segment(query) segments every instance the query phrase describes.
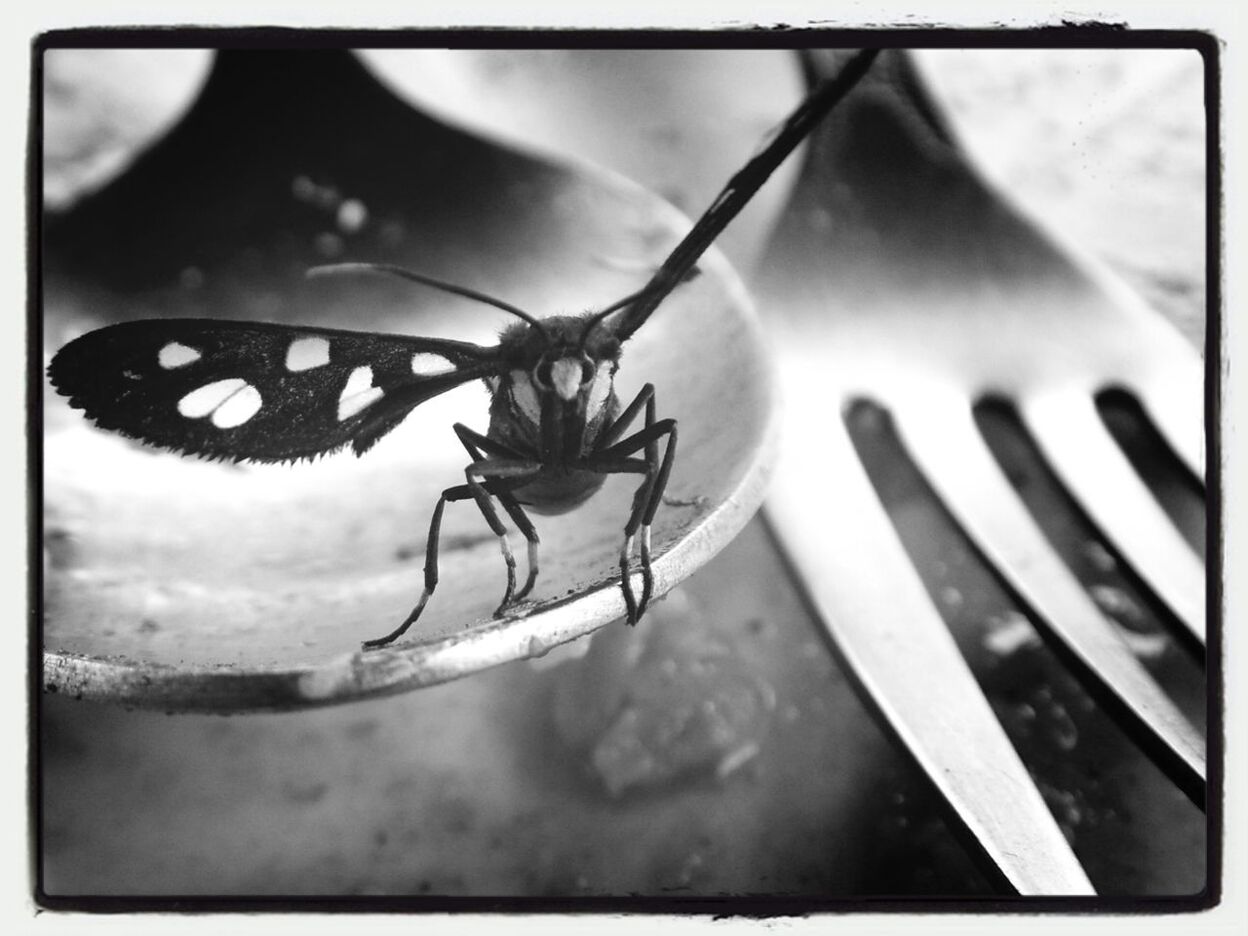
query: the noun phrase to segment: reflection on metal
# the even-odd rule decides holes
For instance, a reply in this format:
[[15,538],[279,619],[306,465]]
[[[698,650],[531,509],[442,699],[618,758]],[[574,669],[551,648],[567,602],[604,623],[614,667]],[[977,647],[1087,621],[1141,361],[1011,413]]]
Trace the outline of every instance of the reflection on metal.
[[[1092,888],[928,598],[845,434],[839,415],[856,398],[886,406],[911,457],[967,535],[1010,585],[1098,696],[1107,697],[1148,752],[1197,803],[1204,803],[1205,741],[1154,683],[1112,624],[1072,579],[992,461],[971,420],[971,405],[986,394],[1014,400],[1047,456],[1112,538],[1122,531],[1125,558],[1193,630],[1204,627],[1204,574],[1199,560],[1160,515],[1143,485],[1121,483],[1129,468],[1103,456],[1112,442],[1095,417],[1092,395],[1109,385],[1135,393],[1188,465],[1200,464],[1201,361],[1175,330],[1088,259],[1024,218],[968,164],[902,55],[882,57],[871,77],[812,138],[810,159],[764,263],[759,301],[779,331],[786,406],[782,454],[767,513],[834,641],[881,712],[1012,887],[1022,894],[1091,894]],[[812,53],[815,72],[833,72],[834,57]],[[1082,420],[1052,402],[1081,400]]]

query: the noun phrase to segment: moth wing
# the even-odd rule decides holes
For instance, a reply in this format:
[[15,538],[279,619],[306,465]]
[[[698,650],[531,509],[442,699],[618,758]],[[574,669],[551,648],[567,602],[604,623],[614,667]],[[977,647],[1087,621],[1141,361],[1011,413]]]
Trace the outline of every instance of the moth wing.
[[451,340],[208,319],[168,319],[118,323],[83,335],[66,344],[54,357],[47,371],[54,387],[99,426],[162,448],[210,458],[272,462],[298,460],[350,446],[360,455],[422,402],[470,380],[500,372],[499,350]]

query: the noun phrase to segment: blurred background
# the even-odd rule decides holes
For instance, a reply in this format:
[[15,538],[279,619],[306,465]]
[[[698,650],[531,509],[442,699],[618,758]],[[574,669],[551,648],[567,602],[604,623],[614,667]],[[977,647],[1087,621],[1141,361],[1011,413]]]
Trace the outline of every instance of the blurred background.
[[[1028,210],[1103,258],[1203,347],[1205,134],[1202,59],[1188,50],[1048,49],[925,49],[912,54],[980,169]],[[747,80],[734,83],[730,115],[708,111],[724,71],[740,66],[742,52],[703,52],[696,63],[664,53],[491,52],[487,56],[451,50],[427,50],[417,57],[398,49],[364,53],[382,80],[429,111],[528,146],[609,166],[661,193],[695,218],[735,167],[740,149],[774,124],[801,87],[797,64],[755,54]],[[213,54],[206,50],[50,50],[44,62],[44,202],[51,211],[64,211],[81,195],[102,186],[187,109],[207,74]],[[720,243],[740,266],[755,256],[740,243],[761,236],[748,211]],[[796,159],[780,169],[781,183],[795,172]],[[602,124],[630,127],[629,132],[604,132]],[[508,93],[496,93],[500,74],[506,76]],[[576,82],[559,80],[575,68]]]
[[[229,718],[140,712],[47,695],[40,725],[44,888],[52,895],[641,895],[984,896],[995,886],[953,830],[927,781],[865,708],[826,646],[763,527],[755,522],[725,552],[657,607],[637,633],[609,627],[577,650],[538,664],[515,663],[451,685],[326,710]],[[1202,61],[1190,50],[919,50],[916,63],[981,170],[1027,210],[1107,262],[1199,349],[1204,349],[1205,163]],[[787,52],[445,52],[368,54],[364,59],[383,88],[436,117],[529,151],[610,167],[696,216],[802,93],[801,68]],[[1205,886],[1205,817],[1104,720],[925,500],[921,486],[897,467],[880,487],[967,658],[1098,891],[1108,895],[1190,895]],[[49,50],[44,59],[44,195],[48,217],[69,223],[80,200],[104,189],[192,106],[214,60],[211,53],[193,50]],[[1191,706],[1199,709],[1204,683],[1125,587],[1103,593],[1102,608],[1123,626],[1149,668],[1172,669]],[[721,246],[747,282],[801,164],[794,158],[725,234]],[[702,708],[715,714],[685,736],[666,736],[662,715]],[[327,215],[345,238],[362,210],[339,200]]]

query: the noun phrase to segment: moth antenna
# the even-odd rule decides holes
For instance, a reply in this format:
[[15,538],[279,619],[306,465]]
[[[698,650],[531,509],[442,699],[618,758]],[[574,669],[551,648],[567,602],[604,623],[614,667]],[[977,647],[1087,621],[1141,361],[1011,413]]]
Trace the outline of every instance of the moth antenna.
[[[579,348],[583,352],[590,336],[595,328],[607,317],[638,300],[655,287],[653,280],[640,290],[621,299],[596,313],[587,320],[581,339]],[[702,273],[697,266],[693,266],[685,273],[681,283],[686,283],[698,277]]]
[[388,274],[493,306],[509,313],[531,324],[545,337],[550,338],[541,321],[530,314],[504,301],[472,289],[417,273],[396,265],[366,262],[348,262],[344,263],[322,265],[310,268],[305,273],[308,278],[364,272],[369,273],[374,272]]
[[579,350],[584,351],[590,336],[597,326],[607,317],[637,300],[651,287],[648,285],[642,289],[623,298],[596,313],[586,321],[579,343]]

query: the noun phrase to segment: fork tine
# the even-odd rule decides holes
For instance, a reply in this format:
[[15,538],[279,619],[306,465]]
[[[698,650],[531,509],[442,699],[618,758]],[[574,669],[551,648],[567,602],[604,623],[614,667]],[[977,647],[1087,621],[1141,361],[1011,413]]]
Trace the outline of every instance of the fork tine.
[[[982,693],[921,583],[883,509],[839,418],[828,419],[825,408],[796,401],[819,399],[819,395],[792,394],[788,415],[792,420],[766,510],[773,529],[807,589],[818,614],[854,673],[898,735],[1009,883],[1020,894],[1094,894],[1094,890]],[[827,487],[815,504],[807,493],[811,465],[838,483]],[[939,686],[940,704],[933,704],[932,687]],[[812,438],[813,426],[824,428]]]
[[1206,761],[1204,741],[1138,661],[1050,545],[998,466],[974,423],[970,399],[959,393],[937,394],[929,392],[894,404],[893,417],[907,450],[965,531],[1042,622],[1042,626],[1062,643],[1079,676],[1095,690],[1105,687],[1117,702],[1110,707],[1126,717],[1133,734],[1141,734],[1165,746],[1158,759],[1195,802],[1203,804]]
[[1203,379],[1198,369],[1188,380],[1172,379],[1164,385],[1152,380],[1137,391],[1137,395],[1153,423],[1172,449],[1197,479],[1205,482],[1205,455],[1203,423],[1192,416],[1202,412]]
[[1090,395],[1078,389],[1025,396],[1020,402],[1021,416],[1058,476],[1135,571],[1203,645],[1205,641],[1205,581],[1203,565],[1171,523],[1104,427]]

